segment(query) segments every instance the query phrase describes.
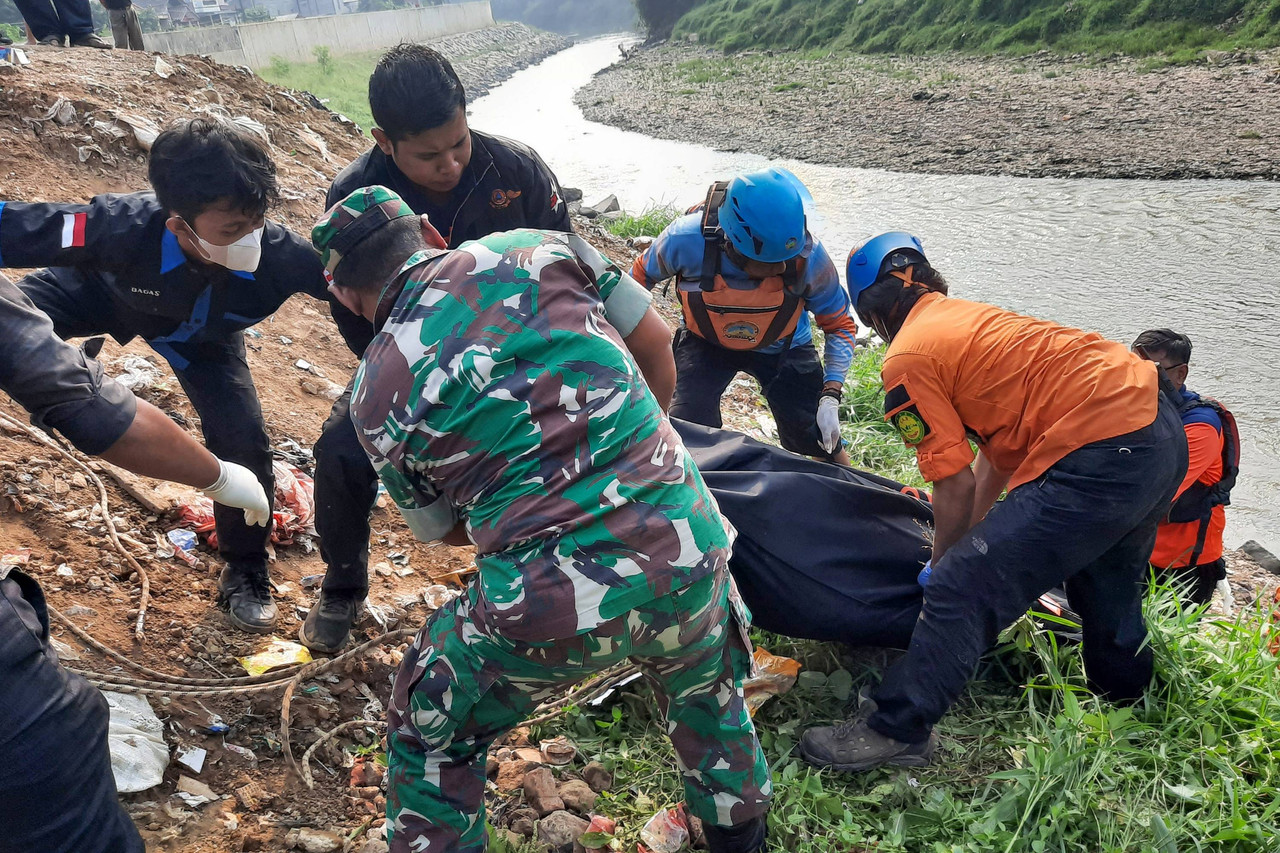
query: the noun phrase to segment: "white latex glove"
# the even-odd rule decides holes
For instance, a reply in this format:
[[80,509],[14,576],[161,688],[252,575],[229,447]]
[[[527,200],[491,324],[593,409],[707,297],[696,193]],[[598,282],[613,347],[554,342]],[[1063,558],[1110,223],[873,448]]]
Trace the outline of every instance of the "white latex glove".
[[201,490],[207,496],[214,501],[223,505],[244,509],[246,524],[266,527],[271,522],[271,505],[262,486],[253,473],[243,466],[236,463],[219,460],[220,468],[220,476],[214,484]]
[[821,436],[819,444],[826,453],[832,453],[839,447],[841,438],[838,408],[839,402],[831,396],[822,396],[819,401],[816,416],[817,425]]

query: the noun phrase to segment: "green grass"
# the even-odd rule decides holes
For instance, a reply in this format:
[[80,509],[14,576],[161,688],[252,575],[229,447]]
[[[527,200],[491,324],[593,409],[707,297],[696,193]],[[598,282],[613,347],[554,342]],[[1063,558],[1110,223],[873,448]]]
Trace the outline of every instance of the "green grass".
[[680,19],[675,28],[676,37],[697,33],[701,41],[731,52],[752,48],[804,50],[810,54],[827,49],[875,53],[922,53],[945,49],[981,53],[1023,53],[1043,49],[1066,53],[1178,54],[1184,62],[1208,50],[1265,48],[1280,45],[1280,0],[707,0]]
[[[941,744],[933,767],[883,770],[855,777],[813,770],[792,753],[803,729],[841,719],[859,686],[876,683],[893,654],[754,632],[755,640],[772,652],[796,658],[806,667],[794,689],[762,707],[755,722],[776,783],[768,849],[773,853],[1259,853],[1275,852],[1280,832],[1280,679],[1276,658],[1267,653],[1267,609],[1263,604],[1233,620],[1182,613],[1172,589],[1156,587],[1146,603],[1157,682],[1140,704],[1117,708],[1088,692],[1078,647],[1057,645],[1055,637],[1025,617],[1005,632],[960,700],[938,725]],[[602,796],[596,810],[618,820],[623,849],[631,850],[647,817],[682,800],[680,779],[670,747],[646,687],[638,681],[624,689],[610,708],[578,708],[534,734],[534,740],[568,732],[589,760],[599,760],[615,773],[614,794]],[[921,484],[913,455],[883,418],[882,347],[857,351],[840,411],[854,464],[907,483]]]
[[656,237],[673,221],[684,212],[671,205],[650,206],[638,215],[624,214],[621,218],[605,221],[605,228],[616,236],[627,238],[646,236]]
[[310,63],[287,62],[276,56],[266,68],[258,70],[259,76],[271,83],[293,89],[305,90],[326,101],[331,110],[345,115],[357,123],[366,133],[374,125],[368,102],[368,80],[383,51],[334,56],[326,52],[317,56],[318,61]]
[[[854,777],[812,770],[791,753],[803,728],[843,718],[849,697],[884,671],[885,655],[847,655],[832,645],[756,634],[763,646],[802,661],[807,667],[793,691],[764,705],[755,721],[774,776],[777,797],[770,815],[770,850],[791,853],[876,853],[1103,852],[1272,851],[1280,832],[1279,768],[1274,751],[1280,747],[1280,686],[1275,659],[1265,652],[1265,609],[1238,620],[1202,620],[1180,613],[1169,589],[1155,590],[1147,604],[1158,684],[1141,704],[1121,709],[1094,698],[1086,688],[1077,647],[1057,647],[1053,637],[1024,620],[1008,630],[960,701],[938,726],[941,747],[934,766],[910,770],[888,769]],[[604,761],[615,772],[615,794],[601,797],[596,810],[619,820],[619,836],[631,843],[650,814],[681,801],[679,778],[662,724],[655,718],[647,689],[636,682],[611,709],[575,709],[534,738],[569,731],[589,759]]]

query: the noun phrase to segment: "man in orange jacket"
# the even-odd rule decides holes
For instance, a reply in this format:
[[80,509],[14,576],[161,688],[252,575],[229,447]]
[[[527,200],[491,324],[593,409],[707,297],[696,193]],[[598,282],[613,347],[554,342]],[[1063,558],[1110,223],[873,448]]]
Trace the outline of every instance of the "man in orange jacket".
[[1099,335],[948,296],[946,281],[929,264],[917,237],[893,231],[856,248],[849,257],[847,283],[860,320],[890,343],[882,368],[886,417],[916,453],[923,478],[933,483],[934,541],[923,605],[907,654],[890,669],[851,722],[806,730],[799,748],[810,764],[854,773],[886,764],[913,766],[930,763],[935,743],[932,728],[959,696],[987,648],[1041,595],[1061,583],[1082,621],[1084,664],[1093,690],[1115,701],[1138,699],[1152,678],[1153,663],[1141,606],[1155,533],[1186,470],[1187,450],[1172,387],[1155,366]]
[[1208,603],[1218,581],[1227,577],[1223,555],[1224,509],[1238,469],[1239,438],[1234,419],[1221,404],[1187,390],[1185,386],[1193,344],[1187,336],[1169,329],[1155,329],[1142,332],[1133,343],[1132,350],[1141,357],[1159,364],[1179,388],[1182,404],[1180,413],[1189,448],[1188,468],[1168,517],[1159,527],[1151,562],[1161,575],[1186,591],[1187,597],[1196,604]]

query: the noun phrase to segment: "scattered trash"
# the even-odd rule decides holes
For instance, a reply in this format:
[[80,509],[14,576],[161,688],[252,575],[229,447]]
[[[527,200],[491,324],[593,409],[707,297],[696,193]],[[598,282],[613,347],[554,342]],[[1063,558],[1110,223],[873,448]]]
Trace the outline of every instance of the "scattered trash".
[[656,239],[651,236],[643,235],[630,238],[626,241],[629,247],[638,251],[643,251],[649,248]]
[[772,655],[764,647],[756,646],[753,656],[753,674],[744,684],[744,693],[749,712],[752,716],[771,697],[785,694],[794,686],[801,668],[799,661],[785,657]]
[[178,781],[176,795],[188,805],[194,808],[219,799],[219,795],[203,782],[187,776],[181,776]]
[[407,567],[395,570],[394,574],[397,576],[403,578],[415,574],[415,570],[410,567]]
[[31,63],[25,52],[19,48],[11,47],[2,47],[0,50],[0,62],[9,64],[15,67],[22,66],[29,66]]
[[245,115],[239,115],[232,118],[232,123],[242,130],[247,132],[256,136],[264,143],[270,144],[270,139],[268,131],[265,125]]
[[55,569],[55,574],[60,577],[73,577],[75,573],[66,563],[62,563]]
[[284,345],[290,345],[294,342],[292,339],[286,336],[280,336],[280,342]]
[[677,853],[690,839],[689,827],[682,809],[678,807],[664,810],[652,816],[642,829],[640,835],[641,843],[652,853]]
[[544,740],[540,742],[541,753],[547,764],[559,766],[570,764],[576,756],[578,751],[576,746],[562,735],[550,740]]
[[116,121],[124,124],[130,128],[139,146],[145,151],[149,151],[160,131],[156,125],[146,118],[132,114],[122,113],[116,113]]
[[66,97],[59,97],[44,115],[41,121],[49,121],[51,120],[60,125],[66,126],[76,119],[76,111],[73,104]]
[[85,616],[90,618],[98,616],[98,612],[94,608],[81,605],[74,605],[64,611],[64,615],[71,617]]
[[143,696],[104,691],[102,694],[107,701],[109,709],[108,742],[112,772],[119,792],[126,793],[145,791],[160,784],[169,761],[169,750],[163,739],[163,725]]
[[187,550],[181,549],[166,537],[156,532],[155,536],[155,558],[162,559],[176,558],[190,566],[196,566],[199,562],[198,558]]
[[203,766],[207,756],[207,750],[199,747],[188,747],[178,751],[176,758],[177,762],[188,768],[198,774],[202,771]]
[[235,789],[235,797],[242,807],[251,812],[259,810],[266,801],[270,799],[256,781],[252,781],[247,784]]
[[[297,540],[306,547],[306,539],[316,535],[314,524],[314,482],[306,473],[279,460],[273,460],[273,473],[275,480],[275,507],[270,542],[279,545],[291,545]],[[210,547],[217,548],[217,539],[212,500],[202,496],[195,496],[180,506],[179,519],[182,524],[203,536]]]
[[50,643],[54,649],[60,661],[74,661],[82,659],[80,653],[75,649],[66,643],[56,638],[50,638]]
[[388,552],[387,559],[392,563],[398,566],[408,566],[410,559],[407,553],[394,551],[392,552]]
[[276,668],[293,664],[304,664],[313,661],[310,653],[305,647],[295,642],[283,640],[277,637],[271,637],[267,648],[263,651],[237,659],[250,676],[257,676]]
[[29,563],[31,552],[29,548],[8,549],[0,557],[0,567],[9,567],[24,566]]
[[261,332],[253,328],[249,328],[244,331],[245,335],[255,339],[261,339],[263,336]]
[[232,743],[227,743],[224,741],[223,745],[226,750],[235,754],[248,762],[253,770],[257,768],[258,760],[256,753],[249,749]]
[[230,732],[230,726],[226,724],[220,716],[212,713],[205,709],[209,716],[208,721],[203,728],[208,734],[226,734]]
[[298,369],[312,374],[321,378],[325,378],[323,371],[313,364],[303,359],[298,359],[294,366]]
[[300,579],[300,584],[303,589],[310,589],[317,588],[322,584],[325,574],[314,574],[305,576]]
[[616,830],[616,820],[600,815],[592,815],[587,830],[578,840],[582,847],[588,850],[610,849]]
[[163,375],[158,367],[145,358],[137,356],[128,356],[119,363],[120,372],[115,377],[118,382],[136,393],[153,388],[163,380]]
[[154,68],[155,74],[163,79],[167,79],[174,74],[174,68],[159,56],[156,56]]
[[637,680],[642,677],[642,673],[637,672],[619,681],[607,690],[588,702],[588,705],[592,707],[599,707],[618,689],[627,685]]
[[183,551],[189,551],[196,547],[198,543],[198,538],[195,533],[186,529],[178,528],[169,531],[166,535],[168,540],[174,547]]
[[440,584],[434,584],[427,587],[423,592],[423,600],[427,607],[433,610],[438,609],[461,595],[461,590],[450,588]]

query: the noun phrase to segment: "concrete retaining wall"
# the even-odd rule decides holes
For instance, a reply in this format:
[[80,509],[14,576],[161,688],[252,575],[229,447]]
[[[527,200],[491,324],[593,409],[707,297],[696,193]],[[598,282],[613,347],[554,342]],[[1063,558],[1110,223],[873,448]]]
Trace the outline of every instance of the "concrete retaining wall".
[[198,28],[146,34],[147,49],[172,54],[206,54],[220,62],[258,69],[264,67],[276,56],[291,62],[314,62],[313,47],[321,45],[329,47],[333,55],[380,50],[403,41],[425,42],[439,37],[494,26],[489,1],[472,2],[370,13],[318,17],[221,27]]

